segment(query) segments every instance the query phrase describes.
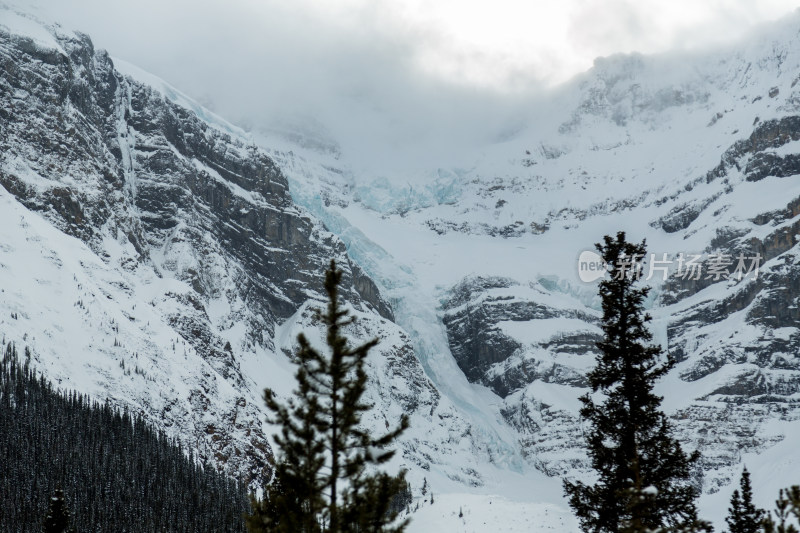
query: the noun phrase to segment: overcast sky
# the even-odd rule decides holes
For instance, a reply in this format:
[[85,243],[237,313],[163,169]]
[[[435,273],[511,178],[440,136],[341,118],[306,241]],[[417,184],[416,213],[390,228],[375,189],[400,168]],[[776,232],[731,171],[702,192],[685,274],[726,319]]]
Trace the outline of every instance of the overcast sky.
[[345,154],[375,163],[385,158],[411,158],[442,157],[466,150],[511,127],[537,93],[591,67],[593,58],[620,52],[654,52],[705,47],[736,39],[758,23],[774,20],[794,10],[796,3],[788,0],[232,0],[212,2],[204,0],[14,0],[29,5],[71,29],[79,29],[91,35],[96,45],[157,75],[236,123],[266,126],[281,118],[303,115],[318,118],[342,144]]

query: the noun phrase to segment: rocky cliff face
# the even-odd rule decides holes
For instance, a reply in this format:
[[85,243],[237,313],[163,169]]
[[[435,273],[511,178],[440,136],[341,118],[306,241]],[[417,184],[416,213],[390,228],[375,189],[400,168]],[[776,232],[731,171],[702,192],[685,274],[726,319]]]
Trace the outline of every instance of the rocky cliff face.
[[[469,380],[486,385],[501,397],[506,397],[510,394],[537,380],[585,387],[585,367],[592,364],[596,351],[595,342],[600,340],[599,320],[595,312],[549,298],[544,290],[536,286],[523,286],[509,279],[499,278],[473,278],[462,281],[451,290],[452,297],[445,301],[443,322],[446,328],[451,352]],[[568,331],[569,325],[578,326],[578,330]]]
[[[44,48],[24,37],[6,35],[4,52],[3,105],[4,128],[2,185],[31,209],[44,212],[59,228],[97,248],[104,228],[122,231],[144,258],[161,260],[159,266],[192,285],[200,296],[217,297],[221,290],[212,261],[220,255],[240,264],[242,293],[250,293],[269,330],[277,319],[287,319],[307,297],[306,288],[318,293],[321,286],[319,272],[327,256],[347,262],[342,245],[293,205],[285,178],[271,159],[252,145],[208,125],[190,111],[167,100],[160,92],[118,74],[105,51],[95,51],[87,35],[61,36],[62,53]],[[358,285],[383,312],[390,311],[368,280],[361,274]],[[44,180],[34,185],[25,180],[26,172],[34,172]],[[183,247],[193,251],[179,263],[170,257],[181,254]],[[200,245],[209,237],[220,245],[217,249]],[[149,252],[156,248],[165,258],[153,258]],[[354,290],[351,277],[346,285]]]
[[[291,340],[302,328],[314,329],[308,302],[322,299],[323,272],[332,258],[345,272],[343,295],[360,318],[356,335],[384,338],[371,365],[375,387],[370,397],[385,407],[383,416],[456,417],[424,375],[407,338],[390,321],[393,312],[370,277],[349,260],[344,244],[291,199],[286,178],[273,159],[224,121],[202,120],[193,110],[177,104],[160,91],[119,73],[105,51],[95,49],[89,37],[40,26],[24,16],[4,11],[0,26],[0,177],[6,234],[1,262],[0,283],[6,294],[3,306],[22,311],[23,320],[8,320],[6,312],[0,326],[7,337],[30,346],[38,365],[51,379],[138,411],[197,451],[199,456],[249,480],[263,480],[271,457],[260,394],[265,384],[287,394],[291,385]],[[426,464],[427,443],[410,434],[405,444],[408,460]],[[18,238],[40,253],[27,266],[13,242]],[[58,285],[50,296],[37,295],[42,284]],[[389,421],[374,419],[379,428]]]

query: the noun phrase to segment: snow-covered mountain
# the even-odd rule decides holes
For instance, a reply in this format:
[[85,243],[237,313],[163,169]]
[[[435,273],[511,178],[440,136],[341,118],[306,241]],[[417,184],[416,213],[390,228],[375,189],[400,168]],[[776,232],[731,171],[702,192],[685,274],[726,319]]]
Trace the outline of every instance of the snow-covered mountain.
[[[483,385],[493,393],[487,401],[515,431],[520,453],[527,465],[552,475],[586,475],[577,397],[585,391],[584,373],[593,365],[600,313],[595,284],[580,281],[578,256],[606,235],[624,229],[633,239],[647,239],[648,248],[669,272],[653,271],[651,307],[655,337],[680,364],[659,386],[683,440],[703,452],[702,482],[706,514],[718,521],[724,514],[730,484],[745,462],[755,469],[761,503],[768,508],[778,488],[795,482],[800,475],[790,446],[800,429],[796,246],[799,187],[797,183],[800,95],[800,13],[754,33],[740,45],[710,53],[654,56],[624,55],[598,59],[593,68],[534,104],[531,125],[511,138],[488,147],[458,168],[436,169],[425,175],[362,175],[329,157],[309,153],[282,161],[295,199],[317,215],[347,243],[349,253],[373,278],[392,303],[397,322],[416,340],[417,353],[435,384],[453,398],[466,398],[469,392],[452,384],[453,362],[472,385]],[[700,279],[681,279],[679,255],[702,262]],[[733,275],[742,254],[745,273],[756,259],[760,270],[741,277],[715,275],[722,261]]]
[[[161,80],[94,48],[90,39],[6,9],[0,11],[0,329],[6,338],[30,346],[37,369],[62,384],[141,412],[210,461],[250,479],[259,479],[271,455],[260,394],[265,385],[287,395],[292,387],[291,349],[298,330],[314,331],[309,310],[321,297],[321,272],[332,257],[346,269],[347,298],[359,318],[352,334],[383,339],[371,363],[371,425],[380,428],[409,412],[412,425],[394,466],[405,465],[416,488],[424,477],[437,494],[437,503],[420,511],[411,531],[481,529],[480,521],[505,520],[498,530],[574,530],[575,523],[561,498],[559,476],[588,476],[577,409],[600,330],[596,284],[580,281],[577,257],[605,235],[622,229],[666,262],[670,276],[654,270],[650,303],[655,337],[680,363],[658,388],[687,448],[703,452],[703,512],[718,521],[743,461],[749,465],[760,504],[769,507],[779,488],[800,481],[792,444],[800,433],[800,334],[798,249],[800,185],[800,13],[785,19],[733,48],[701,55],[617,56],[597,60],[594,68],[534,103],[528,127],[451,167],[414,175],[366,174],[349,165],[347,155],[312,122],[244,131],[210,112]],[[712,275],[725,259],[732,273],[740,255],[760,268],[739,279]],[[680,279],[678,254],[701,256],[701,279]]]
[[271,157],[245,138],[243,132],[203,110],[186,109],[182,95],[164,86],[153,88],[120,73],[104,51],[96,51],[87,36],[44,27],[19,14],[3,10],[0,25],[2,135],[0,139],[2,306],[0,325],[5,338],[30,347],[37,367],[64,387],[74,388],[143,414],[197,451],[198,456],[251,480],[262,479],[271,454],[261,393],[266,386],[288,395],[293,383],[292,355],[297,332],[314,328],[309,310],[321,301],[323,273],[332,258],[345,270],[346,298],[359,318],[352,333],[363,339],[378,336],[383,340],[370,364],[374,384],[370,398],[376,405],[371,423],[381,428],[408,412],[416,429],[405,439],[403,461],[426,469],[435,462],[453,479],[473,480],[476,464],[486,461],[480,435],[433,386],[416,358],[408,336],[392,322],[392,311],[370,278],[348,256],[343,243],[290,197],[284,175]]

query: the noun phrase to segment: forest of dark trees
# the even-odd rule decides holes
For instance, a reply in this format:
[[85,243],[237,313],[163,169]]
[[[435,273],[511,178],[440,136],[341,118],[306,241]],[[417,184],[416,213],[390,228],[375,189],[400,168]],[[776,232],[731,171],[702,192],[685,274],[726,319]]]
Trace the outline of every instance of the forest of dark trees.
[[6,533],[41,532],[50,499],[56,489],[62,488],[73,526],[77,532],[244,532],[244,516],[250,509],[246,488],[209,468],[205,469],[194,461],[172,440],[151,428],[140,418],[88,399],[74,392],[66,393],[56,391],[49,382],[35,374],[18,356],[15,346],[9,343],[5,348],[0,366],[0,530]]

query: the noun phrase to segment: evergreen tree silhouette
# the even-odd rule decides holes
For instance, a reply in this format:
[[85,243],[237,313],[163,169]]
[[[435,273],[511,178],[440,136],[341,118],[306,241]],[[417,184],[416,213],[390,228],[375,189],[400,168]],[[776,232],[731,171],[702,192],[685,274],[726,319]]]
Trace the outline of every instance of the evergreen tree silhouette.
[[368,352],[379,342],[376,338],[354,348],[341,331],[354,320],[340,302],[339,294],[342,272],[332,260],[324,280],[329,303],[325,312],[317,311],[316,317],[326,328],[327,352],[323,354],[312,346],[304,334],[298,335],[297,393],[284,406],[270,390],[265,391],[265,403],[272,412],[271,423],[281,426],[281,434],[275,437],[278,454],[273,482],[265,488],[263,500],[253,502],[253,514],[246,519],[250,532],[268,531],[309,533],[372,532],[402,532],[408,522],[392,525],[398,513],[392,507],[392,500],[406,488],[404,473],[394,476],[381,472],[370,472],[369,467],[386,463],[395,452],[386,448],[409,426],[405,415],[397,428],[376,439],[361,427],[361,415],[372,407],[361,399],[366,389],[367,377],[364,367]]
[[765,513],[762,509],[756,508],[752,501],[752,491],[749,471],[744,467],[740,480],[740,489],[735,489],[730,500],[729,515],[725,518],[729,529],[729,533],[757,533],[762,531],[762,523],[765,517]]
[[800,533],[800,529],[789,521],[793,516],[795,521],[800,525],[800,486],[795,485],[788,489],[781,489],[779,495],[774,512],[776,520],[768,515],[763,522],[763,529],[764,533]]
[[70,515],[65,503],[63,491],[59,488],[56,488],[51,498],[48,513],[44,521],[43,530],[44,533],[74,533],[74,529],[71,528],[70,524],[71,520]]
[[587,440],[589,458],[599,478],[594,485],[564,480],[564,491],[585,533],[617,533],[624,531],[711,531],[710,524],[698,520],[694,501],[699,493],[690,480],[691,466],[700,456],[696,453],[688,457],[674,437],[671,425],[660,407],[662,398],[653,393],[653,386],[675,363],[670,360],[661,363],[661,347],[649,343],[653,337],[645,325],[652,319],[643,309],[649,288],[634,288],[642,272],[646,250],[644,242],[637,244],[627,242],[623,231],[614,238],[605,235],[603,244],[595,245],[608,267],[609,278],[602,281],[599,288],[603,309],[602,328],[605,336],[597,345],[599,352],[596,366],[587,376],[593,393],[601,393],[602,402],[596,404],[591,394],[583,395],[580,415],[590,424]]

